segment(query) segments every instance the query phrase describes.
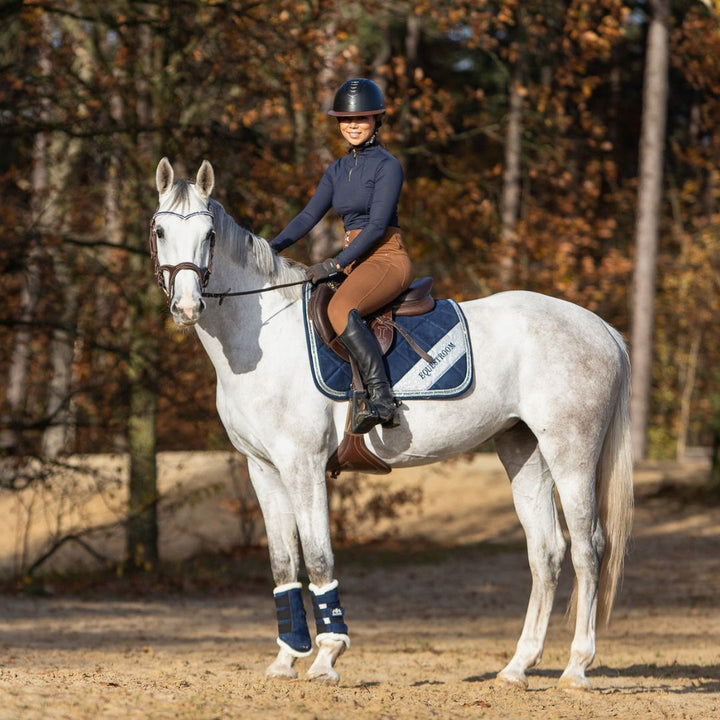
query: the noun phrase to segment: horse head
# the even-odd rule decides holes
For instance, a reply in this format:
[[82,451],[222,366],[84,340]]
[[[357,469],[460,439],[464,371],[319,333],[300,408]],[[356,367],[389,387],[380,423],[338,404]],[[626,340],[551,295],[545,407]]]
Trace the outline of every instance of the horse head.
[[214,173],[211,165],[206,159],[202,163],[194,181],[186,180],[175,181],[173,167],[165,156],[158,164],[156,172],[156,185],[159,197],[159,206],[151,221],[150,244],[151,256],[158,285],[165,292],[174,321],[179,327],[196,324],[205,306],[202,294],[211,274],[215,233],[213,216],[210,207],[210,198],[214,185]]

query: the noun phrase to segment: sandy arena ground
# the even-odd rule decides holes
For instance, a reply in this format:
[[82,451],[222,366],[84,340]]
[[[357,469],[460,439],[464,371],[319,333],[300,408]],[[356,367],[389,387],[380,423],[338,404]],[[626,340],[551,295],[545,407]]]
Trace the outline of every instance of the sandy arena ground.
[[[424,718],[498,718],[555,720],[581,718],[684,718],[700,720],[720,717],[720,506],[692,500],[690,490],[706,473],[706,463],[646,465],[636,473],[637,503],[634,538],[612,624],[599,633],[596,659],[589,673],[594,689],[585,693],[557,691],[556,683],[567,660],[571,634],[563,616],[572,581],[571,565],[566,561],[542,664],[530,674],[529,691],[495,687],[494,677],[511,656],[522,626],[530,582],[523,542],[503,472],[494,457],[480,456],[433,467],[394,473],[382,482],[423,488],[423,504],[394,523],[399,534],[390,546],[374,543],[337,552],[337,571],[353,645],[339,661],[340,685],[331,687],[298,681],[265,683],[263,673],[275,653],[275,619],[268,570],[250,572],[229,591],[201,595],[198,591],[128,598],[111,590],[82,595],[57,592],[50,597],[0,596],[0,719],[210,718],[381,718],[405,720]],[[675,491],[657,492],[671,483]],[[302,673],[310,662],[298,661]]]

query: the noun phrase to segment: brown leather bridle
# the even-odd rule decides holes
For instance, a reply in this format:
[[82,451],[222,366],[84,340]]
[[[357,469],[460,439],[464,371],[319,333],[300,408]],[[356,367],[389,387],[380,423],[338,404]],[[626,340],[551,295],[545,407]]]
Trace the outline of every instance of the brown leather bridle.
[[[179,271],[185,269],[194,271],[199,277],[202,289],[206,288],[211,274],[215,239],[214,226],[210,232],[210,244],[208,266],[204,269],[191,262],[183,262],[176,265],[159,265],[157,246],[157,234],[155,226],[156,217],[163,214],[172,215],[182,220],[186,220],[192,217],[200,215],[208,215],[214,221],[214,215],[208,210],[195,211],[185,215],[169,210],[155,212],[150,221],[150,235],[149,239],[151,259],[154,274],[158,287],[170,298],[176,276]],[[169,273],[169,281],[166,286],[164,275],[165,270]]]

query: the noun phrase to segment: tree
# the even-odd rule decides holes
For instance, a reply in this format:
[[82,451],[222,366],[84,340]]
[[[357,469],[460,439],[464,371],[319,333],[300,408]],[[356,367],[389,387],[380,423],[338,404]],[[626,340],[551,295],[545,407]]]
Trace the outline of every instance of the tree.
[[713,397],[715,413],[713,423],[713,436],[711,462],[710,485],[720,492],[720,394]]
[[[635,234],[639,236],[638,154],[648,5],[614,0],[500,0],[414,0],[405,3],[272,0],[105,2],[48,0],[3,6],[0,30],[0,98],[1,266],[6,310],[0,321],[3,436],[20,454],[40,452],[48,419],[71,408],[70,427],[79,452],[126,450],[131,437],[138,488],[130,515],[149,510],[149,528],[158,493],[151,478],[153,449],[229,447],[215,413],[211,369],[192,336],[171,329],[150,273],[146,244],[147,223],[154,206],[152,178],[159,156],[167,154],[181,172],[192,171],[204,157],[212,161],[218,178],[216,196],[244,227],[271,238],[306,202],[326,165],[345,149],[325,111],[338,84],[349,76],[366,75],[381,83],[389,106],[381,138],[407,170],[399,214],[418,275],[433,274],[436,296],[476,297],[509,285],[556,295],[586,306],[625,331],[630,326],[628,290]],[[655,213],[662,232],[656,252],[651,399],[649,403],[649,451],[668,455],[684,443],[709,445],[719,359],[717,273],[720,179],[720,90],[718,17],[701,3],[673,3],[669,80],[673,99],[668,110],[664,175],[668,202],[642,209],[643,224]],[[329,255],[341,232],[331,213],[324,229],[289,252],[305,263]],[[152,530],[147,540],[130,539],[128,549],[152,545]],[[54,335],[61,353],[46,352]]]
[[632,341],[632,375],[631,430],[633,449],[636,460],[644,459],[647,454],[647,437],[653,357],[653,331],[657,254],[661,208],[668,84],[668,23],[670,7],[670,0],[651,0],[652,16],[649,23],[643,98],[643,109],[640,145],[635,264],[633,280]]

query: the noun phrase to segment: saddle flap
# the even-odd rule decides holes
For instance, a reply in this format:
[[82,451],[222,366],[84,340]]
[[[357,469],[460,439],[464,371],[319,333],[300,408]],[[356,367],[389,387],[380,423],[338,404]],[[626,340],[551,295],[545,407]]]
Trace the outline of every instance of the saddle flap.
[[318,334],[325,344],[337,351],[333,346],[333,342],[336,338],[336,334],[328,318],[327,311],[327,306],[334,292],[329,283],[320,283],[311,294],[307,304],[308,313],[313,324]]
[[329,459],[326,468],[335,478],[342,471],[353,471],[374,474],[387,474],[391,472],[391,467],[383,460],[374,454],[365,444],[365,436],[352,433],[346,430],[341,444]]

